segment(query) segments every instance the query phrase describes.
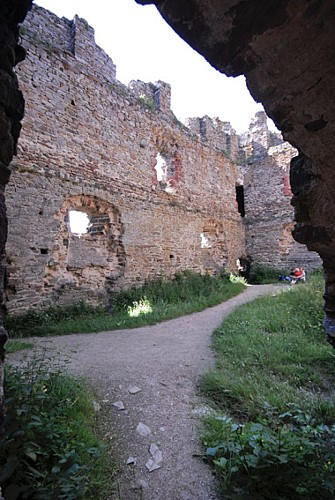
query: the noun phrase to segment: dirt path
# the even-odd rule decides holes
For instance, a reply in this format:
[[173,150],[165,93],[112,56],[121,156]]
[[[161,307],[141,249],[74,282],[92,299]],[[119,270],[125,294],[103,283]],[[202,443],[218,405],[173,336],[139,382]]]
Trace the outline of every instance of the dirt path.
[[[201,312],[151,326],[130,330],[123,330],[90,334],[70,335],[48,339],[35,339],[35,344],[46,345],[69,358],[68,368],[74,373],[85,376],[91,385],[98,391],[99,397],[97,408],[103,416],[104,430],[115,446],[115,453],[119,460],[119,474],[117,480],[117,490],[112,498],[119,500],[206,500],[219,498],[216,482],[211,470],[201,459],[201,445],[198,432],[201,414],[205,407],[205,402],[197,393],[197,384],[200,376],[215,364],[210,346],[212,332],[234,308],[264,294],[276,292],[283,287],[276,285],[248,286],[244,293],[220,305]],[[150,444],[155,444],[161,452],[154,455],[153,465],[157,464],[161,467],[149,473],[146,466],[152,456],[149,451]],[[151,430],[147,435],[140,435],[137,429],[140,422]],[[119,409],[112,404],[121,401],[125,409]],[[135,463],[126,464],[131,456]],[[10,357],[14,360],[18,357],[17,353]],[[135,394],[134,386],[141,390]]]

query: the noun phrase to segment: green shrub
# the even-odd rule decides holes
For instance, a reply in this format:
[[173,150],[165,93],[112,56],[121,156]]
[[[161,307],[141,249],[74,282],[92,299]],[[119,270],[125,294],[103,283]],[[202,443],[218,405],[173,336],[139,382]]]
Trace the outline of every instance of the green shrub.
[[264,414],[257,422],[237,423],[225,415],[212,417],[212,429],[214,426],[216,440],[213,444],[213,435],[210,436],[211,446],[207,448],[207,456],[215,465],[223,481],[225,494],[235,494],[242,490],[249,493],[250,498],[276,499],[283,498],[322,498],[333,499],[335,494],[335,425],[329,426],[319,422],[312,416],[293,404],[287,404],[287,410],[281,414],[278,409],[265,403],[263,407]]
[[0,442],[0,485],[6,499],[26,498],[43,499],[75,499],[88,498],[90,481],[94,477],[96,464],[101,460],[105,452],[103,447],[92,431],[93,417],[92,399],[81,381],[63,374],[60,369],[50,371],[46,366],[51,361],[34,359],[24,367],[16,367],[6,366],[5,391],[6,433]]

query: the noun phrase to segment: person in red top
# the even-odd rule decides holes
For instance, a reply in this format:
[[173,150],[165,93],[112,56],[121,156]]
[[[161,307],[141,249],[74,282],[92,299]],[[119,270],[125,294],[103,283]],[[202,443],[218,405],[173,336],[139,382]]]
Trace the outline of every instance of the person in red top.
[[306,277],[304,269],[302,267],[300,268],[294,268],[291,273],[291,284],[294,284],[299,281],[305,282]]

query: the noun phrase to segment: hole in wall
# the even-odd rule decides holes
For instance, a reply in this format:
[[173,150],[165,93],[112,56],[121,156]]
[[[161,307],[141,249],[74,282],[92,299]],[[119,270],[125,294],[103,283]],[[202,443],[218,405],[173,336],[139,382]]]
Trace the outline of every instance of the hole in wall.
[[68,223],[70,232],[77,235],[81,236],[83,234],[87,234],[89,230],[90,224],[90,220],[88,214],[85,212],[74,210],[69,210],[68,215]]
[[238,211],[240,213],[241,217],[244,217],[245,216],[245,212],[244,193],[244,186],[242,185],[238,185],[240,186],[236,186],[236,199]]
[[158,185],[161,190],[165,191],[170,194],[176,194],[175,177],[176,171],[174,159],[167,155],[160,153],[156,154],[156,162],[155,167]]
[[202,233],[200,235],[201,244],[201,248],[211,248],[212,245],[208,234]]
[[44,255],[48,254],[49,250],[48,248],[40,248],[40,253]]

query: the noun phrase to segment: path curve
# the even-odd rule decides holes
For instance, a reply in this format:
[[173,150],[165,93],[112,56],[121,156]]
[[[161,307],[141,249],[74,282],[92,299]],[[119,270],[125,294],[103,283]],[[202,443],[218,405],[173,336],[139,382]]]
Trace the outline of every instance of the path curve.
[[[279,285],[251,285],[241,294],[217,306],[189,315],[155,325],[135,329],[34,339],[35,344],[53,349],[68,359],[68,367],[74,374],[84,376],[99,394],[97,409],[101,412],[105,436],[111,439],[115,453],[119,460],[119,473],[117,479],[117,489],[111,498],[119,500],[215,500],[219,498],[216,481],[209,466],[201,460],[201,445],[199,435],[200,414],[206,402],[197,393],[197,385],[200,376],[214,365],[214,358],[210,348],[212,332],[233,309],[264,294],[275,293],[284,288]],[[163,456],[159,469],[149,472],[145,465],[151,457],[147,448],[153,443],[157,445]],[[140,422],[148,426],[152,433],[142,437],[136,429]],[[112,404],[122,400],[125,410],[119,410]],[[134,395],[128,389],[135,386],[142,390]],[[20,358],[20,353],[15,353],[8,358],[13,361]],[[125,464],[130,456],[136,460],[134,464]]]

